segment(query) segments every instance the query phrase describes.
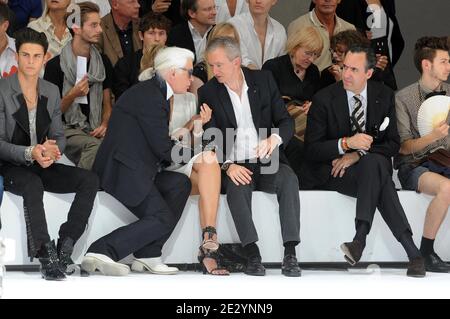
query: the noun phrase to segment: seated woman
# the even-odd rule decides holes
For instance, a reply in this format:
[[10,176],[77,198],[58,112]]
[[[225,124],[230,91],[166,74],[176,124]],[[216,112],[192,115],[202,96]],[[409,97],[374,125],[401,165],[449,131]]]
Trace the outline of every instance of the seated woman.
[[[230,275],[227,270],[219,267],[217,259],[217,252],[219,245],[217,240],[216,221],[219,200],[221,180],[221,171],[215,153],[211,151],[206,151],[193,156],[191,160],[186,164],[173,164],[166,169],[174,172],[178,172],[186,175],[190,178],[192,185],[191,195],[199,195],[199,202],[200,222],[202,230],[202,244],[199,248],[199,253],[198,258],[203,268],[203,272],[214,275]],[[202,141],[203,125],[209,121],[211,117],[211,110],[205,103],[201,107],[200,114],[197,114],[197,105],[195,96],[191,93],[184,94],[175,94],[171,110],[169,126],[169,132],[172,139],[181,141],[189,149],[192,145],[194,148]],[[159,49],[163,46],[158,45],[147,50],[144,54],[142,61],[146,63],[140,66],[145,69],[139,77],[140,82],[149,79],[155,74],[153,73],[154,58]],[[186,72],[192,72],[192,70],[186,70]]]
[[319,82],[320,74],[317,66],[313,63],[320,54],[323,48],[323,41],[318,31],[313,27],[307,27],[299,30],[299,32],[290,34],[287,40],[287,54],[267,61],[263,65],[262,69],[271,71],[290,114],[295,120],[295,136],[298,138],[293,138],[285,148],[285,152],[291,166],[298,176],[303,155],[303,145],[304,135],[306,128],[306,120],[313,96],[319,88]]
[[[194,66],[193,81],[189,91],[197,96],[197,90],[205,83],[210,80],[213,76],[205,59],[199,63]],[[239,35],[233,25],[225,22],[217,24],[211,31],[208,38],[208,43],[212,40],[218,37],[230,37],[237,40],[239,44]]]
[[42,16],[36,20],[32,21],[28,24],[28,27],[37,31],[45,34],[49,43],[48,55],[49,54],[48,60],[60,54],[63,47],[72,40],[72,36],[67,26],[66,20],[67,10],[71,2],[70,0],[62,0],[58,1],[46,0],[44,12]]
[[353,30],[346,30],[338,33],[331,38],[330,48],[332,56],[332,65],[324,69],[321,73],[320,84],[320,88],[324,88],[330,85],[342,80],[342,75],[343,63],[345,55],[349,48],[356,45],[361,46],[369,46],[370,44],[369,40],[362,35],[359,31]]

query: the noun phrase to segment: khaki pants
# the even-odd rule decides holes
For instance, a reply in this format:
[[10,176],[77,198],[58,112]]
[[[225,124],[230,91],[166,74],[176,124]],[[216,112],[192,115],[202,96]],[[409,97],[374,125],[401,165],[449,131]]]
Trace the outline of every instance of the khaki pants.
[[103,140],[89,135],[89,134],[80,129],[76,128],[65,128],[65,134],[67,142],[64,154],[74,163],[79,167],[84,169],[91,170],[96,156],[97,151],[102,141]]

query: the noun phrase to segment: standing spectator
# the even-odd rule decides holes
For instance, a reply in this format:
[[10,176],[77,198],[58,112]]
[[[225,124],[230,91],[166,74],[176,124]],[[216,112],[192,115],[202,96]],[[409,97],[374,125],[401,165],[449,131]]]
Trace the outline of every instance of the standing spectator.
[[249,12],[234,17],[229,20],[229,23],[233,24],[239,33],[240,39],[240,43],[242,54],[242,64],[247,67],[254,69],[261,69],[265,61],[285,54],[286,32],[284,27],[277,21],[269,16],[270,9],[276,4],[277,0],[248,0],[249,8]]
[[239,15],[243,13],[248,13],[249,11],[247,0],[215,0],[216,5],[217,9],[216,24],[227,22],[231,18],[235,16]]

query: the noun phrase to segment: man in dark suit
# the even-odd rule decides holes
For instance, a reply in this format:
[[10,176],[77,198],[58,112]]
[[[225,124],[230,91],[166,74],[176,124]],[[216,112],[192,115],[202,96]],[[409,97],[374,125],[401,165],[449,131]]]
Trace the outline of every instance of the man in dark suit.
[[301,276],[301,271],[297,263],[295,247],[299,244],[300,212],[298,181],[294,172],[288,165],[285,157],[281,156],[281,164],[278,158],[278,146],[284,147],[292,137],[294,132],[294,124],[284,105],[276,84],[270,72],[262,71],[253,71],[241,67],[241,55],[239,46],[234,39],[218,37],[211,42],[206,51],[206,56],[215,77],[204,85],[199,91],[199,104],[205,103],[212,107],[212,117],[205,132],[206,136],[216,134],[223,136],[222,161],[222,186],[227,195],[228,204],[240,239],[248,258],[245,274],[260,276],[265,275],[265,270],[262,264],[259,249],[256,244],[258,237],[252,218],[251,198],[253,190],[277,194],[283,241],[285,250],[282,268],[282,273],[287,276]]
[[102,188],[126,206],[139,220],[129,225],[120,228],[94,242],[90,247],[82,263],[82,267],[89,272],[99,269],[103,274],[119,276],[128,274],[129,266],[116,262],[133,253],[135,258],[131,269],[141,272],[147,270],[152,273],[165,274],[177,273],[178,268],[165,266],[160,259],[162,248],[180,218],[191,189],[190,181],[185,175],[161,170],[171,163],[172,142],[169,136],[170,103],[172,103],[174,93],[186,93],[192,78],[192,67],[193,54],[186,49],[176,48],[165,48],[160,51],[154,60],[157,73],[154,78],[140,83],[123,94],[114,107],[107,133],[98,151],[93,170],[99,175]]
[[399,147],[399,136],[397,130],[393,91],[380,83],[368,81],[372,75],[376,60],[374,52],[368,47],[351,47],[345,57],[343,71],[343,80],[318,92],[314,98],[308,117],[308,122],[305,137],[307,161],[303,167],[301,183],[303,188],[316,188],[336,191],[357,198],[356,211],[356,234],[352,242],[342,244],[341,247],[348,262],[353,266],[360,260],[373,219],[377,207],[396,238],[402,245],[406,251],[410,260],[407,276],[421,277],[425,276],[424,261],[412,238],[412,232],[400,202],[391,176],[392,172],[391,157],[397,154]]
[[187,20],[172,28],[169,34],[167,42],[167,46],[175,46],[188,49],[195,54],[194,64],[203,60],[203,55],[206,45],[207,36],[215,24],[216,11],[215,0],[186,0],[181,3],[183,16]]

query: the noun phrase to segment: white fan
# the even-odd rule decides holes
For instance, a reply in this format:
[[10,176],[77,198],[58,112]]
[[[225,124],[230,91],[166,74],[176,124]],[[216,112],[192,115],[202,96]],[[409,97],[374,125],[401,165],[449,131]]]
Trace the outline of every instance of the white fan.
[[418,116],[417,120],[419,132],[422,137],[432,132],[434,128],[438,126],[440,122],[447,120],[448,115],[450,108],[450,96],[437,95],[430,98],[424,101],[420,107],[418,112]]

